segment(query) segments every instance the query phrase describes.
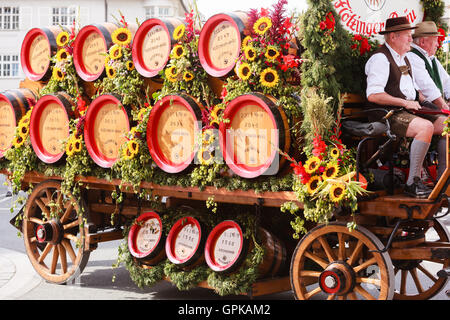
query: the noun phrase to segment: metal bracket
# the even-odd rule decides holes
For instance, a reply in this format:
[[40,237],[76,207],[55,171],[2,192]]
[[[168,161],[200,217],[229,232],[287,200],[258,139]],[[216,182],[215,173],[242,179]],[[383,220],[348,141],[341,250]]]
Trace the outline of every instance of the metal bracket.
[[413,215],[414,210],[417,210],[420,215],[421,211],[421,207],[417,205],[411,207],[405,204],[402,204],[398,207],[406,210],[408,218],[408,220],[411,220]]

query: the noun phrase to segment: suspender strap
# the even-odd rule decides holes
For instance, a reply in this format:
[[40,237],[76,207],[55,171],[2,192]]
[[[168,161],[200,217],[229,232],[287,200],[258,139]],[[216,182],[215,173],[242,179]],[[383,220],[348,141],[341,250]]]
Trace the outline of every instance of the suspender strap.
[[420,51],[415,48],[412,48],[411,51],[412,52],[418,55],[425,63],[426,69],[428,72],[433,81],[440,91],[443,96],[443,88],[439,73],[438,67],[436,62],[436,58],[435,57],[432,61],[432,67],[430,64],[428,60]]

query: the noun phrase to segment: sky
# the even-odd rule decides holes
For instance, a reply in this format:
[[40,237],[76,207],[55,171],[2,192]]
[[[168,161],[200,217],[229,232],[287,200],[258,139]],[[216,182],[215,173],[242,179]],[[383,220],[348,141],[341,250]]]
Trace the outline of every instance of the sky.
[[[205,15],[206,18],[218,13],[226,13],[240,10],[247,11],[253,8],[265,8],[270,9],[279,0],[197,0],[197,5],[200,12]],[[307,9],[306,0],[288,0],[287,13],[289,13],[294,10],[301,12]]]

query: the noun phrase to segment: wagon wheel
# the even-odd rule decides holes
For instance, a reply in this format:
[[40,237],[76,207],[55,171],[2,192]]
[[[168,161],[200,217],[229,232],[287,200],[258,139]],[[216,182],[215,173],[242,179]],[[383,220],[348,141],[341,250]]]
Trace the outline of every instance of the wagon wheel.
[[85,207],[73,197],[66,197],[61,192],[61,185],[59,181],[48,180],[37,185],[27,200],[23,225],[24,242],[27,254],[37,273],[48,282],[59,284],[67,283],[81,273],[88,261],[90,252],[85,250],[85,229],[83,225],[84,211],[80,209]]
[[394,293],[394,275],[392,261],[387,253],[370,252],[374,250],[379,250],[383,248],[381,241],[372,233],[363,227],[358,227],[351,232],[344,223],[334,222],[327,225],[318,226],[305,235],[298,244],[292,258],[290,271],[291,285],[296,298],[301,300],[324,299],[330,300],[339,299],[357,300],[361,299],[370,300],[391,300]]
[[[399,300],[426,300],[431,298],[440,292],[444,288],[447,283],[448,278],[440,278],[436,276],[436,271],[450,267],[450,259],[419,260],[393,260],[396,288],[394,295],[394,299]],[[438,220],[434,219],[433,226],[428,229],[425,235],[427,242],[450,242],[450,236],[448,231]]]

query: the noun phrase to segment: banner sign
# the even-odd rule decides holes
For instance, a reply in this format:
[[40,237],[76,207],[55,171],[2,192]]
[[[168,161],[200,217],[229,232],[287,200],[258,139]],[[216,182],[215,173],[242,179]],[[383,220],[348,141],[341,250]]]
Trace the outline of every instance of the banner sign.
[[385,22],[388,18],[392,18],[402,16],[406,16],[412,25],[422,22],[424,17],[424,11],[420,0],[331,0],[336,12],[340,15],[341,23],[345,29],[354,34],[359,34],[367,36],[371,36],[380,37],[379,32],[385,30]]

